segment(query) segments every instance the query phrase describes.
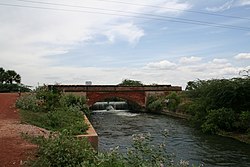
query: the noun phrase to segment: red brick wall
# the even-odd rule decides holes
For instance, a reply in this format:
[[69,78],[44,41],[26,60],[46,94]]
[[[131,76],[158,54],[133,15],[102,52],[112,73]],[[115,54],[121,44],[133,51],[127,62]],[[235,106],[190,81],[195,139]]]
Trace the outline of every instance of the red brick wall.
[[141,106],[145,107],[145,92],[87,92],[86,97],[88,100],[88,105],[90,106],[94,104],[95,102],[109,98],[114,97],[118,97],[127,100],[135,102]]

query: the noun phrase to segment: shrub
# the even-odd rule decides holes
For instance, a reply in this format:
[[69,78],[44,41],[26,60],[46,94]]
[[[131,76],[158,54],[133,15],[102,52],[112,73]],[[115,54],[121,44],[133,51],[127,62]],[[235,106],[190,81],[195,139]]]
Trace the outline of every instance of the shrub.
[[250,131],[250,111],[245,111],[241,112],[241,113],[239,117],[239,121],[237,126],[236,127],[243,132],[249,133]]
[[44,85],[44,86],[39,87],[35,90],[36,96],[37,99],[43,101],[43,105],[41,107],[42,110],[47,111],[51,111],[53,110],[60,105],[59,102],[61,97],[61,93],[55,89],[48,90],[50,89],[48,87]]
[[74,167],[76,166],[87,167],[147,167],[173,166],[185,167],[190,164],[186,161],[182,161],[176,165],[174,163],[170,154],[166,153],[165,145],[165,141],[156,145],[151,145],[152,138],[150,134],[141,134],[133,135],[133,143],[132,147],[127,150],[126,154],[119,153],[119,147],[112,149],[108,152],[97,152],[94,150],[92,148],[85,139],[80,139],[73,137],[71,133],[67,131],[63,131],[59,136],[53,137],[46,139],[39,137],[36,138],[32,137],[27,137],[32,139],[33,142],[39,145],[37,157],[39,158],[33,160],[28,163],[29,166],[40,167],[46,166],[49,167],[63,166],[68,167]]
[[24,122],[37,126],[44,128],[48,130],[63,132],[65,129],[72,132],[71,133],[75,135],[80,134],[84,134],[88,128],[88,125],[84,122],[84,118],[82,112],[78,109],[75,107],[71,107],[70,110],[66,110],[62,108],[60,108],[54,111],[46,112],[32,112],[24,110],[21,110],[21,116],[22,122]]
[[217,133],[220,129],[223,130],[229,131],[233,130],[233,121],[234,123],[236,119],[235,112],[231,109],[226,108],[222,108],[217,110],[212,110],[208,111],[208,115],[206,116],[206,120],[202,125],[202,131],[208,133],[213,133],[213,134]]
[[86,139],[77,139],[71,135],[70,136],[68,131],[64,131],[62,134],[57,137],[51,137],[47,139],[40,139],[36,142],[39,144],[38,154],[38,158],[30,162],[29,163],[30,166],[34,166],[41,167],[45,166],[48,167],[57,167],[62,166],[66,167],[85,166],[91,165],[94,161],[93,157],[95,156],[96,152],[92,150],[90,145],[89,144]]
[[40,110],[40,109],[37,102],[36,96],[33,94],[29,94],[27,95],[23,95],[17,99],[16,103],[16,107],[24,110],[29,110],[35,112]]
[[82,111],[87,115],[91,114],[90,113],[88,108],[86,104],[86,98],[83,96],[78,96],[71,94],[66,94],[61,97],[59,102],[61,107],[67,107],[65,108],[75,107]]
[[177,108],[180,103],[180,96],[179,96],[174,92],[172,93],[165,98],[168,100],[167,107],[170,111],[174,111],[175,112]]

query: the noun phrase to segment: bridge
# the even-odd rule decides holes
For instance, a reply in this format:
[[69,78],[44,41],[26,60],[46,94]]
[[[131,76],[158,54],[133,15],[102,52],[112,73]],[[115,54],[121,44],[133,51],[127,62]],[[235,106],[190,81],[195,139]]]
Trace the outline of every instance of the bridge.
[[116,97],[129,101],[133,102],[144,108],[146,105],[147,100],[148,96],[153,95],[157,95],[161,96],[163,95],[167,95],[172,92],[178,92],[182,90],[180,86],[162,85],[153,85],[135,86],[131,86],[109,85],[49,85],[49,86],[66,93],[71,93],[83,96],[85,96],[87,100],[87,105],[90,107],[95,103],[106,99]]

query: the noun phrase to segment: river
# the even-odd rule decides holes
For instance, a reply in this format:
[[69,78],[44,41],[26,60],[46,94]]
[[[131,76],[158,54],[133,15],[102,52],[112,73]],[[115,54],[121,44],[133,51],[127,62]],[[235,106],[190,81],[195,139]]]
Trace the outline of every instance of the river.
[[191,164],[203,164],[203,166],[212,167],[222,167],[229,166],[250,167],[250,145],[245,144],[230,138],[213,135],[205,135],[189,126],[188,122],[184,120],[161,115],[155,115],[143,113],[133,113],[122,110],[112,110],[108,111],[104,110],[97,110],[92,112],[91,121],[99,136],[99,151],[105,151],[120,145],[121,152],[125,152],[127,147],[130,147],[132,142],[132,135],[142,133],[151,133],[155,143],[163,142],[164,138],[161,134],[166,128],[169,135],[166,140],[166,146],[167,152],[175,154],[175,161],[186,160]]

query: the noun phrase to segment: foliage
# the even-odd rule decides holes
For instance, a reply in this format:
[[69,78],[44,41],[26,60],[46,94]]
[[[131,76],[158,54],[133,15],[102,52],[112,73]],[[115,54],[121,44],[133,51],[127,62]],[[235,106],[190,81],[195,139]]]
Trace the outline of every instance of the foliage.
[[35,90],[36,96],[37,99],[42,102],[41,108],[43,109],[41,110],[47,111],[51,111],[55,109],[57,107],[59,107],[60,103],[59,103],[61,96],[61,92],[57,91],[58,90],[51,88],[53,89],[49,89],[46,85],[39,87]]
[[226,131],[232,131],[233,129],[233,122],[235,122],[236,118],[235,113],[232,109],[224,108],[220,108],[222,109],[212,110],[208,111],[208,115],[206,117],[205,121],[202,125],[202,131],[206,133],[211,133],[215,134],[216,133],[221,129],[222,129]]
[[27,94],[23,95],[17,99],[16,103],[16,107],[20,109],[32,111],[34,112],[39,111],[40,107],[39,109],[39,104],[35,95],[36,94],[34,94],[30,93],[32,94]]
[[59,101],[61,107],[62,106],[67,108],[70,107],[75,107],[79,109],[79,110],[84,112],[85,114],[89,115],[90,113],[88,108],[86,104],[86,102],[87,102],[85,97],[83,96],[78,96],[71,94],[67,94],[63,96],[62,96]]
[[142,85],[141,81],[132,80],[128,79],[125,79],[122,81],[123,82],[117,85],[124,86],[143,86],[143,83]]
[[[91,148],[89,144],[86,139],[78,139],[68,134],[70,132],[66,131],[65,130],[62,134],[55,137],[50,136],[48,139],[42,138],[37,138],[33,139],[33,143],[35,140],[35,143],[39,144],[38,154],[38,158],[34,160],[31,160],[28,164],[29,166],[38,167],[60,167],[58,166],[71,167],[82,166],[93,163],[93,158],[96,153]],[[84,160],[85,164],[82,163]]]
[[85,133],[89,126],[84,122],[83,112],[88,113],[88,109],[86,105],[86,101],[84,97],[80,97],[72,95],[63,95],[55,90],[50,90],[45,86],[39,88],[37,88],[35,92],[29,94],[23,95],[16,101],[16,106],[21,109],[21,117],[23,122],[35,125],[49,130],[61,132],[66,129],[70,131],[73,134],[81,134]]
[[5,83],[12,84],[13,82],[13,81],[17,83],[21,83],[21,76],[18,74],[13,70],[7,70],[6,72],[4,68],[0,67],[0,83]]
[[176,111],[177,108],[181,101],[181,100],[180,96],[176,95],[178,94],[174,92],[170,94],[165,98],[168,100],[167,107],[170,111]]
[[0,93],[11,92],[28,92],[32,91],[26,86],[21,84],[14,84],[0,83]]
[[66,129],[70,131],[71,131],[72,134],[84,134],[88,128],[88,126],[84,121],[83,115],[79,108],[75,107],[70,107],[68,108],[59,108],[54,111],[46,112],[32,112],[25,110],[21,110],[20,115],[21,113],[21,118],[23,122],[27,123],[44,128],[48,130],[57,131],[61,132]]
[[248,119],[250,104],[250,77],[245,78],[219,79],[191,81],[187,83],[186,92],[189,98],[191,98],[192,102],[189,107],[189,111],[193,116],[192,121],[196,126],[200,128],[205,132],[215,133],[220,130],[227,131],[237,131],[246,132],[246,130],[250,128],[250,124],[243,125],[244,119],[243,119],[244,115],[247,121]]
[[164,106],[164,99],[159,97],[155,95],[150,95],[147,100],[146,107],[146,109],[150,112],[161,112],[163,110]]
[[[172,158],[171,156],[167,154],[165,147],[166,147],[165,142],[159,143],[156,145],[151,144],[152,140],[151,134],[149,133],[147,134],[141,134],[133,135],[133,143],[132,148],[129,148],[127,152],[127,159],[129,166],[155,166],[168,166],[172,165]],[[165,136],[168,133],[164,133]]]
[[73,137],[69,131],[63,131],[60,135],[52,137],[47,139],[39,137],[35,138],[34,137],[30,137],[34,143],[39,144],[37,159],[32,160],[27,164],[28,166],[41,167],[45,166],[50,167],[64,166],[67,167],[79,166],[84,167],[112,167],[110,166],[119,167],[153,167],[168,166],[172,167],[177,166],[183,167],[189,165],[187,161],[182,161],[178,164],[174,165],[172,160],[172,156],[165,152],[165,141],[156,145],[151,145],[152,138],[150,134],[141,134],[133,135],[133,144],[131,148],[128,148],[127,153],[123,154],[119,152],[119,147],[112,149],[108,152],[98,152],[92,149],[86,140]]
[[240,128],[244,133],[244,131],[248,133],[249,135],[250,133],[250,112],[248,111],[245,111],[241,112],[241,113],[239,117],[239,122],[236,122],[235,125],[238,129],[239,126]]

